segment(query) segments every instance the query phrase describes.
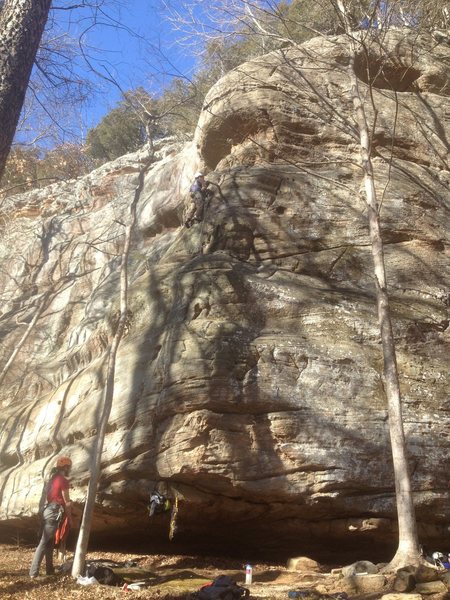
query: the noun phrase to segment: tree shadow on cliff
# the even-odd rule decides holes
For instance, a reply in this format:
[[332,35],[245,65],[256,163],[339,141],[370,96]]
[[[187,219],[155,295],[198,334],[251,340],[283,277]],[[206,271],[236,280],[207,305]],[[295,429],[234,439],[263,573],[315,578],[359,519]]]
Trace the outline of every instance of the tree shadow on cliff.
[[[421,119],[416,120],[422,129],[424,138],[429,140],[434,155],[439,157],[442,163],[442,168],[448,168],[448,155],[450,151],[450,145],[445,128],[440,118],[437,114],[435,109],[421,92],[417,92],[416,95],[430,117],[434,126],[428,132],[421,124]],[[439,139],[447,152],[444,155],[432,144],[432,135],[436,134]]]
[[[257,359],[253,342],[261,333],[266,325],[264,313],[258,306],[259,299],[246,279],[250,275],[255,274],[259,265],[220,251],[208,255],[196,256],[180,267],[176,267],[170,282],[175,288],[169,303],[160,292],[161,279],[155,266],[153,275],[149,272],[147,294],[155,305],[154,316],[147,328],[140,347],[141,358],[145,361],[149,356],[149,346],[154,347],[152,360],[157,362],[153,371],[161,375],[153,392],[142,389],[148,375],[139,368],[135,371],[132,388],[137,394],[130,410],[130,428],[124,443],[125,450],[132,451],[132,457],[139,454],[147,455],[144,462],[149,468],[148,477],[165,478],[176,487],[177,482],[196,487],[196,473],[188,468],[182,473],[171,474],[172,465],[168,464],[163,476],[151,466],[151,454],[163,456],[167,449],[167,439],[162,446],[162,438],[169,431],[175,414],[207,409],[219,413],[253,416],[252,402],[242,403],[245,376],[256,367]],[[226,287],[220,288],[221,280],[217,272],[224,273],[236,299],[236,304],[246,309],[240,312],[239,323],[234,323],[237,314],[231,313],[226,321],[233,324],[228,333],[219,333],[211,339],[204,340],[196,328],[189,330],[195,322],[207,321],[211,306],[201,300],[195,301],[206,290],[206,297],[220,298]],[[254,455],[254,463],[258,463],[259,448],[267,446],[270,457],[265,460],[275,467],[273,472],[284,472],[284,467],[275,449],[277,442],[272,433],[270,418],[264,413],[270,409],[259,406],[252,441],[244,424],[239,423],[247,455]],[[136,407],[141,397],[148,397],[149,414],[153,410],[152,434],[154,439],[145,445],[134,448],[135,433],[132,425],[141,419]],[[180,361],[180,345],[186,337],[186,330],[189,336],[190,351],[199,367],[195,375],[179,380],[172,372],[173,366]],[[207,368],[212,356],[219,356],[219,371],[213,367]],[[241,200],[238,217],[245,220],[247,210]],[[324,278],[329,291],[343,289]],[[372,300],[372,293],[346,290],[351,293],[365,296]],[[258,402],[259,390],[256,384],[252,391],[253,399]],[[201,489],[208,490],[207,476],[202,479]],[[360,447],[363,441],[359,436],[354,436]],[[251,214],[252,225],[258,225],[256,218]],[[241,447],[236,449],[236,457],[243,451]],[[214,488],[214,474],[211,472],[211,483]],[[305,288],[305,282],[298,282],[299,287]],[[192,393],[198,394],[200,398],[192,399]],[[324,428],[323,418],[317,427]],[[240,345],[236,353],[236,338]],[[156,401],[151,397],[156,393]]]
[[[242,216],[245,211],[242,207],[243,203],[241,202],[239,207],[234,214],[230,209],[228,205],[228,212],[227,217],[229,217],[237,223],[238,219],[236,217],[238,209],[240,211],[238,216]],[[356,209],[354,205],[350,201],[347,206],[348,212],[350,219],[353,212],[356,215],[360,215],[360,211]],[[423,189],[425,188],[427,191],[432,193],[436,199],[436,192],[431,188],[430,188],[416,177],[416,183]],[[218,243],[216,239],[211,246],[211,251],[220,250],[224,250],[228,249],[226,243],[221,247]],[[400,232],[397,236],[394,232],[394,235],[391,235],[391,239],[398,243],[404,241],[404,238]],[[334,283],[328,278],[323,277],[323,281],[332,289],[336,289],[337,287],[336,283]],[[434,275],[438,281],[443,283],[443,275],[436,268]],[[252,249],[251,244],[246,250],[250,249],[247,254],[247,257],[238,255],[236,256],[242,260],[246,260],[250,256]],[[237,205],[242,198],[239,192],[235,195],[237,200],[236,203]],[[254,256],[256,260],[260,259],[261,253],[253,252]],[[255,221],[253,215],[249,218],[249,222],[253,225]],[[409,251],[402,248],[400,248],[399,252],[407,252]],[[222,198],[227,196],[226,192],[221,193]],[[355,188],[353,191],[355,196],[357,196],[357,191]],[[357,436],[355,436],[355,440],[361,441],[361,439]],[[412,252],[417,260],[418,258],[416,253]],[[390,233],[386,232],[386,237],[388,237]],[[261,232],[261,224],[259,221],[260,230]],[[270,248],[270,241],[268,244],[268,248]],[[349,247],[353,244],[349,242]],[[333,112],[336,110],[333,106]],[[426,305],[427,301],[422,303]],[[414,239],[413,235],[410,239]],[[372,295],[370,291],[368,294]],[[236,168],[236,173],[238,170]],[[238,188],[239,190],[238,186],[234,186]],[[231,256],[233,254],[230,252]],[[430,306],[432,304],[430,301]],[[389,243],[393,243],[392,241]]]
[[[247,107],[239,105],[239,110],[222,98],[224,117],[222,123],[214,127],[214,136],[205,142],[203,149],[210,167],[224,169],[228,160],[227,153],[240,145],[249,143],[257,151],[247,163],[245,155],[231,154],[231,164],[244,160],[243,166],[231,167],[221,182],[222,187],[227,178],[226,189],[220,191],[220,197],[228,209],[223,219],[219,206],[213,217],[222,220],[214,229],[211,251],[224,250],[241,260],[248,260],[253,253],[253,261],[268,264],[298,255],[305,264],[320,251],[337,249],[333,241],[333,231],[336,226],[332,221],[320,221],[320,199],[313,183],[314,179],[328,186],[328,192],[345,210],[346,220],[361,219],[365,206],[359,200],[359,181],[347,183],[348,173],[340,173],[338,178],[332,171],[343,165],[354,169],[358,158],[347,154],[343,159],[333,160],[327,156],[327,145],[334,141],[335,131],[329,126],[332,120],[343,138],[338,141],[343,144],[358,140],[356,128],[349,118],[339,113],[331,98],[327,97],[314,78],[308,76],[289,58],[288,53],[280,50],[278,68],[289,68],[289,78],[285,72],[286,86],[277,85],[277,90],[282,99],[285,122],[276,115],[270,115],[271,106],[256,107],[263,117],[259,126],[252,125],[252,117],[257,118],[256,109],[252,115]],[[294,217],[288,218],[285,205],[279,201],[278,195],[282,186],[291,188],[291,192],[300,196],[296,224]],[[249,232],[234,243],[230,243],[227,221],[239,224],[242,217]],[[246,197],[242,196],[239,185],[233,179],[241,179],[246,170],[253,176],[253,189],[247,185]],[[243,79],[263,88],[270,84],[244,72]],[[275,240],[270,227],[265,224],[264,219],[277,224],[279,235]],[[320,239],[312,237],[307,226],[314,228],[320,223]],[[291,185],[292,178],[304,177],[305,187]],[[353,245],[355,241],[349,237],[347,242],[339,242],[341,248]],[[296,231],[299,219],[305,239]],[[314,103],[304,102],[312,93],[315,99]],[[221,148],[222,153],[213,152],[214,143]],[[261,133],[273,130],[273,135],[266,135],[268,142]],[[285,115],[292,114],[297,116],[298,122]],[[342,194],[348,194],[347,202],[343,203]],[[254,242],[255,234],[258,238],[258,248]],[[261,200],[261,196],[268,196],[267,201]],[[316,68],[326,68],[324,63]],[[278,250],[281,242],[283,253]],[[287,127],[290,138],[286,138]],[[340,189],[341,197],[336,193]],[[365,245],[369,245],[368,237]]]
[[[311,150],[305,160],[283,158],[278,160],[278,165],[283,164],[300,174],[305,173],[323,180],[328,180],[325,164],[333,165],[326,154],[326,146],[321,160],[317,161],[318,156],[314,154],[319,142],[315,137],[318,132],[317,122],[326,127],[331,120],[348,139],[358,141],[357,131],[350,121],[343,116],[336,113],[338,109],[318,84],[317,74],[308,75],[308,70],[303,70],[290,58],[289,52],[279,51],[280,66],[289,68],[290,77],[285,90],[280,91],[283,96],[285,105],[291,108],[292,112],[299,111],[300,123],[296,126],[294,122],[290,123],[297,135],[302,151],[309,141]],[[386,192],[396,195],[395,181],[391,181],[391,174],[397,171],[407,178],[420,190],[440,206],[446,207],[445,197],[449,197],[444,185],[434,177],[435,183],[443,189],[441,195],[431,183],[409,168],[407,160],[399,161],[393,153],[395,147],[395,139],[390,147],[391,155],[386,157],[384,152],[385,167],[377,166],[377,174],[382,176],[379,182],[381,203],[389,201]],[[405,246],[404,241],[413,241],[416,237],[412,232],[402,231],[401,225],[398,231],[390,231],[391,223],[383,225],[383,237],[386,245],[395,243],[399,254],[409,254],[429,272],[431,271],[438,285],[445,285],[445,276],[442,269],[422,262],[419,254],[412,249]],[[298,253],[302,263],[301,270],[305,272],[317,273],[317,266],[311,258],[316,254],[324,250],[338,250],[331,244],[324,243],[324,237],[337,226],[330,220],[328,225],[321,228],[321,241],[306,240],[310,248],[299,248]],[[358,203],[360,178],[354,173],[354,183],[345,184],[335,179],[335,185],[347,188],[349,195],[348,202],[342,203],[349,220],[361,220],[366,209],[364,204]],[[229,133],[232,129],[227,120],[239,121],[239,116],[231,105],[225,112],[226,116],[222,127],[223,133]],[[406,103],[400,100],[394,90],[388,91],[377,88],[377,92],[388,100],[410,110]],[[429,103],[426,108],[433,113],[434,129],[441,140],[446,144],[445,130]],[[341,245],[343,252],[332,264],[330,272],[348,249],[358,247],[354,239],[349,239]],[[316,70],[330,70],[329,63],[321,60],[316,54],[311,59],[316,65]],[[253,133],[248,137],[257,147],[261,147],[269,154],[271,145],[259,141]],[[292,246],[298,245],[298,236],[288,227],[281,228],[288,239],[292,239]],[[236,144],[245,137],[245,126],[236,129],[232,143]],[[306,97],[307,93],[313,93],[315,100],[313,108],[302,102],[302,94]],[[357,157],[350,157],[345,161],[338,161],[353,167],[357,166]],[[382,136],[376,140],[380,152],[383,144],[389,148],[389,139],[383,141]],[[301,120],[304,116],[316,119],[315,128],[308,120],[303,126]],[[324,272],[321,276],[329,285],[333,285],[333,278]],[[352,281],[352,285],[362,288],[367,288],[367,282]],[[264,87],[266,83],[252,76],[256,84]],[[333,65],[345,75],[345,68]],[[326,143],[326,136],[322,134],[320,143]],[[331,199],[334,194],[333,189],[327,190]],[[423,132],[427,145],[432,143]],[[371,276],[365,269],[364,280]],[[436,148],[432,151],[438,156],[440,151]],[[369,247],[368,235],[364,245]],[[277,210],[283,211],[283,207],[278,205]],[[433,178],[431,169],[427,174]],[[276,118],[272,118],[267,122],[272,123]],[[224,142],[223,147],[226,152],[227,146]],[[213,250],[217,248],[217,244],[212,246]],[[377,148],[373,152],[377,157]],[[260,231],[262,224],[260,219],[259,226]],[[368,228],[364,223],[364,231]],[[248,74],[244,73],[245,77],[249,78]],[[277,143],[283,143],[280,138]],[[222,130],[218,127],[219,135]],[[227,196],[225,191],[222,196]],[[282,131],[281,125],[278,131]]]
[[[154,321],[149,323],[141,345],[141,357],[145,358],[149,356],[148,346],[150,342],[157,350],[153,359],[158,363],[156,368],[161,374],[155,403],[147,392],[149,407],[153,411],[152,434],[154,438],[144,447],[133,448],[134,436],[132,427],[126,438],[125,446],[135,457],[137,453],[146,454],[145,464],[149,465],[149,477],[163,478],[176,488],[177,484],[214,493],[215,472],[200,474],[186,464],[178,473],[171,471],[176,465],[167,464],[163,474],[155,472],[147,453],[163,456],[167,449],[167,440],[162,441],[177,414],[208,410],[215,414],[235,415],[242,445],[237,445],[228,459],[231,464],[244,455],[253,466],[255,480],[262,476],[258,472],[263,462],[269,466],[272,474],[284,473],[284,467],[279,455],[269,416],[271,400],[261,402],[257,374],[258,353],[253,341],[260,336],[266,325],[265,314],[258,306],[258,296],[246,279],[255,272],[257,265],[220,253],[195,257],[177,269],[170,282],[175,286],[170,304],[165,303],[159,289],[160,281],[150,273],[148,277],[148,296],[152,299],[157,298]],[[213,301],[219,299],[226,292],[232,289],[233,304],[240,307],[237,314],[234,310],[227,316],[227,308],[222,306],[221,316],[229,326],[212,337],[204,337],[198,327],[202,320],[210,323],[209,312],[215,307],[202,300],[202,291]],[[187,338],[189,343],[189,352],[197,367],[194,376],[190,370],[185,379],[172,372],[175,364],[180,363],[180,344],[185,344]],[[141,398],[146,396],[142,389],[143,381],[148,375],[136,369],[132,390],[141,390]],[[138,397],[131,403],[134,407],[133,420],[140,420],[136,410]],[[244,389],[254,371],[250,394]],[[208,454],[209,434],[208,430],[203,440]],[[224,443],[231,434],[222,429]],[[240,218],[246,214],[241,206]],[[220,430],[220,424],[216,423],[213,428]],[[192,398],[193,391],[198,397]],[[272,408],[277,412],[276,403]]]
[[[424,263],[418,253],[405,246],[402,242],[420,241],[421,235],[408,230],[402,231],[401,225],[397,231],[390,231],[390,224],[386,224],[383,215],[390,196],[398,197],[397,182],[393,176],[396,172],[413,186],[423,198],[416,199],[417,217],[421,219],[419,207],[430,209],[441,208],[444,218],[450,207],[447,183],[437,176],[436,167],[447,169],[449,144],[445,128],[432,103],[413,87],[408,88],[409,95],[404,96],[398,93],[398,85],[402,85],[402,77],[393,77],[395,69],[401,67],[397,64],[388,80],[381,85],[377,78],[383,68],[367,82],[366,78],[373,68],[369,63],[365,72],[357,68],[356,73],[362,89],[368,94],[365,104],[365,109],[373,112],[372,152],[374,157],[382,158],[384,165],[376,164],[375,175],[378,180],[378,196],[383,240],[386,248],[391,243],[396,244],[396,250],[399,255],[408,255],[424,266],[424,271],[433,274],[435,285],[445,285],[445,275],[440,267]],[[289,58],[289,53],[282,50],[280,54],[284,63],[314,94],[317,104],[323,111],[322,115],[315,113],[324,125],[328,117],[332,118],[334,124],[338,123],[336,109],[314,81],[314,76],[310,77]],[[412,117],[416,126],[414,139],[408,139],[408,134],[397,133],[396,126],[404,113]],[[383,123],[383,132],[375,131],[379,105],[392,106],[392,123]],[[316,55],[309,58],[320,68],[329,69],[329,65]],[[346,127],[340,129],[346,134],[357,139],[357,132],[340,118]],[[419,110],[416,104],[408,103],[408,97],[413,95],[418,98],[423,110]],[[436,238],[428,241],[437,251],[441,240]],[[354,208],[349,201],[348,206],[349,214],[354,213]],[[334,64],[333,69],[341,70],[339,65]],[[422,169],[422,174],[417,172],[416,166]],[[297,102],[295,93],[291,102]],[[389,263],[386,266],[389,277]],[[375,94],[380,95],[379,99],[375,99]],[[373,57],[365,58],[370,62]],[[427,116],[431,119],[431,123],[427,121]]]
[[[0,494],[2,499],[9,480],[27,459],[38,460],[47,452],[49,443],[53,450],[46,462],[44,468],[64,446],[71,442],[60,438],[60,430],[66,416],[66,405],[72,385],[85,368],[73,375],[76,366],[73,361],[69,365],[70,357],[66,356],[64,362],[58,365],[60,370],[73,371],[62,399],[58,406],[58,413],[50,439],[41,444],[36,444],[32,451],[28,447],[25,457],[20,449],[25,435],[30,435],[30,425],[33,412],[46,396],[51,398],[56,386],[40,374],[42,365],[37,364],[30,370],[28,365],[19,364],[21,377],[13,377],[17,383],[11,408],[15,400],[24,392],[28,398],[35,398],[22,409],[7,419],[3,427],[6,437],[2,440],[1,457],[11,454],[11,442],[17,438],[15,445],[17,458],[14,465],[6,465],[10,470],[4,474]],[[80,263],[76,258],[80,244],[90,248],[90,242],[80,242],[69,239],[67,232],[63,232],[63,222],[71,217],[63,217],[59,219],[52,217],[49,225],[42,225],[43,234],[39,238],[42,246],[39,255],[39,260],[29,267],[29,284],[36,294],[36,286],[40,276],[42,280],[39,285],[48,288],[44,297],[46,302],[33,335],[43,335],[49,325],[44,321],[54,318],[74,304],[83,304],[82,298],[59,307],[52,307],[52,303],[62,294],[72,287],[79,279],[92,275],[99,268],[86,266],[80,270]],[[105,230],[90,241],[94,244],[99,243]],[[58,254],[52,264],[48,264],[53,250]],[[35,385],[35,378],[41,378],[45,385]],[[69,269],[69,265],[75,265],[75,271]],[[19,297],[20,302],[19,309],[25,297]],[[67,264],[67,271],[63,271],[63,264]],[[45,279],[41,273],[46,267]],[[40,429],[34,432],[37,439]],[[10,317],[16,312],[13,307]],[[36,359],[34,352],[31,358]],[[32,490],[27,488],[27,494]],[[30,388],[30,380],[33,384]],[[12,419],[12,423],[7,422]]]
[[[119,462],[123,466],[120,474],[102,478],[99,488],[105,488],[112,480],[123,478],[123,472],[129,468],[128,477],[132,479],[140,479],[149,481],[145,500],[148,500],[148,494],[158,482],[160,478],[156,470],[154,458],[158,453],[155,443],[155,431],[165,409],[164,393],[172,356],[168,348],[172,346],[184,325],[184,313],[190,297],[179,294],[178,278],[183,275],[175,275],[165,268],[160,268],[164,261],[157,251],[157,258],[150,252],[146,260],[130,268],[129,284],[130,296],[129,306],[131,320],[134,319],[133,294],[145,293],[145,312],[147,316],[145,326],[136,331],[132,327],[131,336],[124,336],[121,348],[123,352],[127,344],[136,345],[134,364],[125,412],[120,415],[124,432],[120,447],[111,460],[111,464]],[[175,292],[171,298],[173,291],[170,286],[175,282]],[[137,465],[135,460],[138,456],[142,458]],[[138,303],[137,315],[142,308]],[[141,436],[145,428],[145,439]],[[110,423],[113,430],[117,425]],[[137,338],[137,344],[132,338]]]
[[[156,456],[162,457],[167,451],[167,434],[180,414],[202,411],[251,414],[251,406],[242,405],[242,382],[247,371],[255,365],[246,365],[254,354],[251,345],[264,326],[264,317],[245,281],[247,271],[254,268],[241,261],[220,254],[195,256],[184,264],[175,265],[173,273],[164,281],[156,266],[148,265],[147,282],[147,298],[152,307],[151,317],[142,336],[131,387],[133,396],[128,413],[128,432],[124,438],[122,454],[130,461],[140,453],[144,458],[138,470],[142,474],[146,467],[149,483],[164,479],[176,487],[178,475],[167,462],[163,473],[157,472],[154,462]],[[214,327],[214,318],[208,318],[209,311],[217,309],[212,304],[219,302],[224,293],[233,295],[233,304],[245,308],[245,323],[233,321],[237,315],[230,315],[226,320],[226,307],[221,308],[221,320],[225,318],[227,325],[215,335],[211,336],[206,333],[209,326]],[[145,412],[150,416],[151,424],[147,423],[149,442],[135,446],[138,435],[136,426],[142,425],[142,416]],[[195,487],[195,481],[185,472],[179,477],[183,482]],[[172,287],[169,298],[162,296],[161,284]],[[266,416],[261,417],[266,423],[265,440],[270,439],[270,423]],[[190,351],[183,357],[186,344]],[[272,463],[278,459],[273,451]],[[248,453],[252,452],[249,444]]]
[[[252,397],[247,403],[243,402],[247,386],[243,383],[257,367],[258,357],[253,344],[267,326],[264,312],[259,309],[258,293],[253,293],[247,279],[265,264],[274,271],[293,271],[284,262],[288,255],[280,255],[272,229],[260,218],[265,212],[256,210],[254,201],[241,191],[240,180],[243,169],[237,166],[217,184],[217,193],[205,217],[206,235],[210,235],[204,255],[191,257],[184,265],[175,267],[168,280],[174,288],[166,299],[160,291],[161,280],[157,264],[150,268],[146,293],[154,306],[153,316],[148,324],[139,347],[140,358],[147,366],[137,365],[133,373],[132,396],[128,413],[128,431],[124,443],[124,451],[133,451],[126,459],[144,454],[142,472],[148,467],[147,477],[163,478],[176,486],[178,482],[195,488],[200,478],[192,465],[183,465],[184,471],[177,473],[167,454],[174,423],[178,425],[183,414],[199,411],[245,416],[257,422],[252,439],[246,428],[250,421],[237,424],[244,448],[236,447],[230,455],[230,463],[244,450],[257,465],[261,447],[268,446],[267,460],[283,473],[283,464],[275,448],[277,444],[268,415],[269,407],[258,407],[257,416],[252,410],[252,399],[258,404],[261,392],[257,379],[252,388]],[[334,280],[329,273],[318,274],[312,256],[319,251],[334,249],[320,242],[298,249],[298,235],[283,216],[283,207],[272,201],[266,209],[273,207],[278,229],[292,244],[291,256],[296,252],[302,256],[303,263],[297,274],[314,273],[318,282],[326,284],[326,293],[346,289],[346,293],[373,300],[373,293],[365,283]],[[238,306],[245,310],[239,315],[223,306],[221,315],[230,328],[218,329],[215,335],[205,335],[201,328],[202,321],[210,325],[215,320],[210,313],[213,308],[204,298],[219,298],[230,285]],[[379,452],[379,447],[368,442],[362,434],[349,434],[345,428],[336,426],[328,416],[319,413],[313,418],[317,431],[329,430],[335,439],[345,438],[352,449],[363,448],[365,452]],[[359,178],[354,176],[355,182],[345,186],[349,193],[345,203],[329,188],[329,199],[337,198],[346,212],[348,221],[361,218],[363,205],[357,203]],[[150,430],[151,441],[135,446],[138,437],[136,427],[147,409],[152,419]],[[311,171],[312,163],[306,166],[295,160],[287,161],[280,160],[275,167],[285,169],[287,178],[293,174]],[[209,452],[210,433],[208,424],[200,440],[192,440],[193,445],[202,442],[207,450],[205,456],[214,465],[214,457]],[[324,111],[320,118],[324,121],[337,112],[331,101],[321,95]],[[269,195],[275,198],[284,178],[278,172],[271,179]],[[215,475],[213,469],[202,478],[202,491],[210,491],[214,486]],[[253,172],[258,182],[258,176],[274,166],[248,165],[248,172]],[[346,136],[345,141],[356,139],[351,127],[344,122],[338,127]],[[152,460],[166,456],[167,463],[162,472],[157,472]],[[322,236],[329,234],[337,225],[331,221],[322,225]],[[348,236],[341,249],[356,247],[357,243]],[[323,180],[328,174],[319,169],[311,176]],[[185,376],[176,365],[182,363],[185,359]],[[231,447],[234,437],[225,432],[222,439],[229,438]],[[307,89],[316,95],[317,89],[308,84]],[[222,288],[219,274],[228,280]],[[146,408],[137,405],[145,397]],[[299,279],[296,285],[305,288],[305,283]],[[219,357],[220,365],[214,364],[214,357]],[[144,382],[151,377],[155,380],[148,385]],[[429,187],[416,177],[421,187]],[[255,231],[261,244],[255,244]],[[197,371],[193,372],[191,363],[195,363]],[[436,277],[443,278],[442,273],[435,272]],[[312,135],[303,130],[301,136]],[[355,164],[351,157],[346,163]],[[214,426],[220,431],[220,422]]]

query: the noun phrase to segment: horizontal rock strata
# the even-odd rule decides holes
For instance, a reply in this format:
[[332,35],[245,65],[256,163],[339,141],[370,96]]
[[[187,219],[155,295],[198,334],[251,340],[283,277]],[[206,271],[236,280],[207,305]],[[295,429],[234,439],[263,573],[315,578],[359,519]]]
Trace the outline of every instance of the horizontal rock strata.
[[[217,549],[239,545],[239,550],[315,554],[366,550],[368,558],[395,545],[396,511],[368,230],[347,74],[348,48],[345,39],[315,40],[249,62],[224,77],[208,94],[194,142],[181,148],[173,142],[160,149],[146,175],[130,259],[129,323],[118,356],[114,401],[103,457],[103,469],[94,529],[97,539],[128,539],[157,544],[167,539],[168,515],[146,518],[148,493],[157,483],[180,500],[174,544]],[[0,365],[2,369],[29,328],[29,333],[1,385],[0,481],[2,526],[28,528],[37,510],[43,478],[60,452],[70,454],[74,462],[72,493],[81,511],[100,412],[108,348],[118,320],[120,252],[123,244],[123,224],[146,149],[76,180],[11,198],[2,203]],[[385,41],[386,69],[379,69],[381,54],[359,55],[356,66],[369,117],[373,117],[368,91],[369,80],[378,114],[374,131],[374,161],[403,400],[404,416],[421,539],[434,544],[444,539],[450,516],[447,461],[449,442],[448,370],[448,293],[450,50],[427,38],[394,31]],[[182,226],[190,179],[196,169],[206,167],[213,192],[203,222],[187,229]]]

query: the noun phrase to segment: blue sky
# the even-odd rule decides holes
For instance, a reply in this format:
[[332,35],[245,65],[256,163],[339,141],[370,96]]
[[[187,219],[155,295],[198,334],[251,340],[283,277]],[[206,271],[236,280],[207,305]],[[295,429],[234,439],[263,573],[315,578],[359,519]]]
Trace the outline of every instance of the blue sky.
[[[24,111],[29,116],[17,132],[16,143],[32,143],[38,133],[44,129],[48,132],[38,143],[43,148],[48,148],[64,141],[82,141],[88,130],[96,125],[121,100],[121,92],[141,86],[151,92],[158,93],[175,76],[190,76],[193,72],[195,61],[188,49],[177,41],[176,35],[162,11],[162,0],[106,0],[97,4],[104,5],[104,12],[95,11],[92,7],[79,8],[71,10],[58,10],[58,6],[70,5],[72,0],[54,0],[43,44],[52,46],[51,40],[65,40],[68,46],[63,53],[68,57],[62,74],[86,79],[91,83],[92,91],[82,106],[67,104],[63,94],[55,98],[54,88],[45,78],[34,86],[36,90],[45,85],[53,90],[48,95],[29,93],[30,102],[37,96],[39,103],[33,102],[35,108],[34,112]],[[92,67],[81,57],[78,47],[80,36]],[[45,51],[39,60],[45,65]],[[118,86],[108,82],[108,78],[114,79]],[[44,128],[51,122],[51,131]],[[93,27],[94,13],[96,23]]]
[[[111,74],[125,91],[142,85],[148,90],[157,91],[177,73],[190,75],[195,61],[183,46],[177,44],[176,37],[165,18],[159,0],[129,0],[118,5],[116,10],[106,9],[111,18],[118,21],[121,26],[116,27],[105,19],[102,19],[103,25],[98,25],[90,30],[87,38],[90,45],[98,49],[92,53],[96,57],[95,66],[105,75]],[[88,127],[94,125],[120,100],[120,90],[105,80],[99,83],[97,78],[96,88],[99,93],[92,97],[86,113]],[[165,64],[165,57],[169,59],[172,65]]]

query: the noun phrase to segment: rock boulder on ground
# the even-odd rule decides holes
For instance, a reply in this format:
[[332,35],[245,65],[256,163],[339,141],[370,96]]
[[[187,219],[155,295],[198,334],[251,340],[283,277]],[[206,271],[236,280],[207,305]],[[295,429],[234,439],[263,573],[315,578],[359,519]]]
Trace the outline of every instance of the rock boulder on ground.
[[411,592],[415,587],[416,583],[416,579],[413,572],[408,569],[399,569],[395,575],[395,578],[392,586],[394,591],[402,593]]
[[320,564],[316,561],[312,559],[307,557],[302,556],[300,557],[290,558],[287,562],[287,569],[291,571],[314,572],[320,572],[321,568]]
[[430,581],[432,582],[421,583],[417,583],[416,588],[416,592],[422,595],[440,594],[447,592],[447,586],[441,581]]
[[425,583],[435,581],[439,579],[439,571],[436,569],[423,564],[421,564],[416,568],[414,573],[416,581],[419,583]]
[[353,576],[355,587],[358,592],[364,594],[376,593],[380,592],[385,588],[386,582],[386,576],[379,574],[361,574]]
[[370,561],[365,560],[361,560],[349,565],[342,568],[342,574],[345,576],[352,576],[360,574],[378,574],[378,567]]

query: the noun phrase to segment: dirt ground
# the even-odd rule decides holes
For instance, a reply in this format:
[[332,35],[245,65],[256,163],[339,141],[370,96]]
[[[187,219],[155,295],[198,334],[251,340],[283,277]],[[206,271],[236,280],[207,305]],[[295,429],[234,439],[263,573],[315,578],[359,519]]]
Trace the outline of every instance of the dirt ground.
[[[165,600],[184,599],[220,574],[229,574],[238,584],[244,584],[245,572],[241,561],[224,558],[185,556],[124,554],[116,552],[89,552],[88,559],[105,559],[122,562],[131,560],[137,562],[137,567],[116,571],[128,582],[145,580],[150,586],[140,591],[133,591],[102,585],[81,586],[68,575],[41,576],[30,580],[28,572],[35,547],[7,545],[0,545],[0,598],[19,600],[26,598],[31,600],[68,599],[91,599],[102,600],[129,597]],[[253,565],[253,584],[249,588],[252,599],[269,598],[276,600],[287,600],[289,590],[313,588],[317,586],[327,586],[327,591],[341,591],[333,587],[332,576],[326,573],[295,573],[287,571],[284,565],[260,563]],[[374,600],[375,596],[366,596],[364,600]]]

